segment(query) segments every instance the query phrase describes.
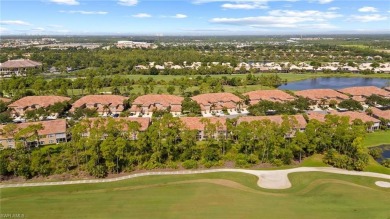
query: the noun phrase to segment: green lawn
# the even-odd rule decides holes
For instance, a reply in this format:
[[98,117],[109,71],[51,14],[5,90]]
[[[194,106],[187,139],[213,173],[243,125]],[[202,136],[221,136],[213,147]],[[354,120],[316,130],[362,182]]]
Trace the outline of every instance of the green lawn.
[[311,172],[313,173],[295,173],[290,175],[293,187],[286,190],[267,190],[258,188],[256,184],[257,179],[255,176],[239,173],[215,173],[195,175],[169,176],[151,176],[111,183],[23,188],[9,188],[1,190],[1,214],[22,213],[28,218],[172,218],[318,218],[390,218],[389,200],[390,190],[376,187],[374,178],[351,176]]
[[386,130],[388,131],[378,131],[370,133],[368,133],[364,139],[363,144],[364,147],[368,147],[377,146],[384,144],[390,144],[390,130]]

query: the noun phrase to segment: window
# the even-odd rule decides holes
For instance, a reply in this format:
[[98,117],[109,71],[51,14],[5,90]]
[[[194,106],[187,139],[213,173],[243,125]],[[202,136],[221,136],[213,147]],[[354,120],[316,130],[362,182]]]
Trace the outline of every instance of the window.
[[48,137],[50,138],[54,138],[54,134],[49,134]]
[[13,143],[13,139],[8,139],[7,142],[11,143],[12,141]]
[[56,142],[53,140],[49,140],[49,144],[54,144]]

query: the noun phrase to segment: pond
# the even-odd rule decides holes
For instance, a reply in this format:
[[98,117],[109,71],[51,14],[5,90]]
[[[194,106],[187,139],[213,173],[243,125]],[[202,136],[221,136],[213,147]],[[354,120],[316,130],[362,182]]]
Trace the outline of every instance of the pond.
[[382,158],[376,160],[380,163],[383,160],[389,158],[390,158],[390,145],[381,145],[376,147],[380,148],[382,151]]
[[298,90],[317,89],[321,89],[325,88],[332,89],[340,89],[348,87],[361,86],[372,86],[381,87],[388,86],[390,79],[372,78],[360,78],[338,77],[322,77],[320,78],[316,78],[293,82],[287,83],[289,84],[279,86],[278,89],[285,90]]

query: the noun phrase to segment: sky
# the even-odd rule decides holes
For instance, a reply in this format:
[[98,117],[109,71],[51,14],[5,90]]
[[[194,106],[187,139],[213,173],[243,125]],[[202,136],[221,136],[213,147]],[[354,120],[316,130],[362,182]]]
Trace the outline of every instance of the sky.
[[103,35],[107,34],[120,35],[124,34],[135,35],[227,35],[321,34],[371,34],[390,33],[390,0],[233,0],[180,0],[175,1],[163,0],[35,0],[0,0],[0,35]]

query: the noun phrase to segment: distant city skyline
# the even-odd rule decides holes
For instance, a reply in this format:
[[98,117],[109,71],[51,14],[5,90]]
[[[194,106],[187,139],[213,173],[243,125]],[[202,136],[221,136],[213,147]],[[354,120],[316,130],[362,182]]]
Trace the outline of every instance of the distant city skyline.
[[390,1],[384,0],[371,1],[367,0],[356,1],[348,0],[198,0],[172,1],[126,0],[95,1],[88,0],[1,0],[0,35],[126,35],[151,35],[155,36],[178,35],[261,35],[284,34],[377,34],[390,33]]

